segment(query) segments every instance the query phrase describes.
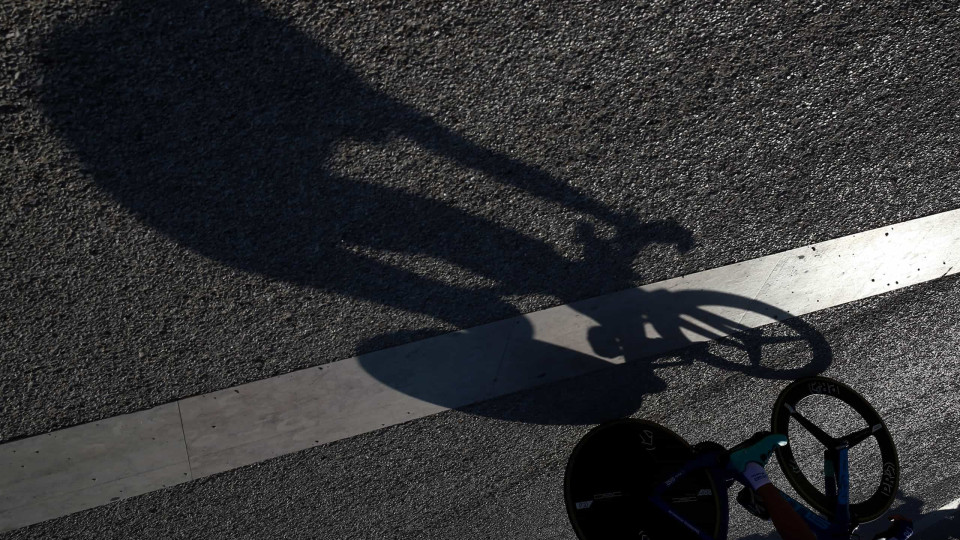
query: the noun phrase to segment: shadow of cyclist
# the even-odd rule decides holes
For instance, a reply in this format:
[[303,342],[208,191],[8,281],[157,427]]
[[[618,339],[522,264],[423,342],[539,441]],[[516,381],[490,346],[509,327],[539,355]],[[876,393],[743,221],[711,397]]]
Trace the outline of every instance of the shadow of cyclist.
[[[435,353],[430,346],[359,356],[360,365],[383,383],[425,401],[453,408],[518,392],[524,394],[501,403],[489,403],[468,407],[471,413],[525,422],[553,424],[589,424],[630,415],[638,410],[645,396],[667,389],[657,370],[703,362],[725,370],[771,379],[793,379],[822,372],[832,363],[832,351],[823,336],[805,321],[764,302],[725,292],[684,288],[671,290],[650,287],[628,288],[637,275],[632,265],[635,247],[612,240],[599,239],[588,224],[583,224],[578,234],[586,259],[609,261],[606,278],[623,290],[614,295],[572,302],[566,307],[589,325],[581,336],[568,328],[562,336],[542,337],[552,329],[535,326],[540,319],[535,314],[517,318],[500,330],[487,326],[445,336],[446,345]],[[473,351],[492,338],[505,342],[503,350],[478,359]],[[541,391],[536,387],[593,373],[589,382],[563,383]]]
[[[659,371],[698,362],[751,376],[776,379],[793,379],[822,372],[832,363],[832,351],[822,335],[806,322],[768,304],[728,293],[700,290],[671,291],[641,288],[624,291],[614,297],[592,299],[570,303],[569,310],[580,315],[579,330],[566,329],[561,336],[543,337],[551,329],[537,326],[543,322],[536,314],[443,336],[446,343],[435,349],[429,345],[410,344],[406,348],[361,355],[358,362],[382,383],[422,400],[452,408],[468,406],[470,413],[516,421],[549,424],[590,424],[631,415],[638,410],[645,397],[668,388]],[[504,350],[479,359],[474,351],[493,335]],[[760,316],[774,324],[752,329],[737,321],[742,317]],[[503,403],[471,404],[520,392]],[[716,340],[709,347],[705,340]]]
[[[616,229],[620,239],[638,247],[654,242],[691,246],[690,232],[670,220],[645,222],[620,214],[538,168],[480,146],[362,80],[341,58],[300,32],[251,5],[231,0],[206,2],[125,3],[107,17],[58,32],[39,59],[47,66],[41,99],[49,117],[77,151],[98,184],[143,221],[196,252],[236,268],[277,279],[429,315],[460,328],[476,324],[479,310],[501,318],[520,313],[503,297],[535,293],[553,295],[565,300],[584,294],[584,269],[575,268],[548,243],[436,198],[410,193],[388,178],[373,181],[345,176],[331,164],[341,144],[403,140],[513,190],[519,190]],[[496,285],[453,284],[394,265],[370,254],[384,252],[431,257],[493,281]],[[589,261],[590,275],[600,275],[601,261]],[[466,186],[458,194],[466,198],[471,192]]]
[[[630,287],[638,278],[637,257],[653,242],[687,250],[694,244],[690,231],[670,219],[644,221],[618,212],[536,167],[480,146],[366,82],[326,47],[254,6],[233,0],[215,0],[204,3],[177,1],[148,4],[123,3],[105,17],[58,31],[38,59],[46,71],[40,99],[55,127],[76,150],[98,185],[144,222],[188,248],[236,269],[430,316],[461,329],[477,324],[478,311],[500,319],[521,314],[506,297],[532,294],[549,295],[565,303],[588,296]],[[405,190],[394,176],[418,174],[416,166],[378,178],[355,178],[334,165],[345,144],[383,144],[400,140],[461,167],[478,172],[488,181],[581,215],[578,237],[585,253],[578,261],[559,255],[554,245],[467,210],[471,189],[460,188],[461,205]],[[539,362],[568,362],[584,373],[609,364],[597,351],[575,351],[536,339],[532,328],[518,323],[511,341],[526,359],[513,366],[519,375],[501,378],[491,392],[508,392],[511,384],[541,372]],[[418,273],[370,254],[386,252],[426,257],[463,268],[494,284],[448,283],[435,276]],[[438,388],[445,370],[472,370],[453,359],[422,383],[406,381],[406,392],[429,401],[458,407],[457,388]],[[637,329],[625,327],[622,318],[593,314],[600,328],[611,327],[628,363],[649,352],[649,345],[629,341]],[[644,369],[643,380],[602,414],[630,409],[643,394],[664,389],[652,369]],[[527,421],[586,421],[583,407],[575,411],[561,408],[520,413]],[[381,335],[358,347],[362,352],[424,336],[422,331]],[[632,311],[643,314],[654,295],[635,299]],[[392,386],[391,370],[381,371],[366,363],[372,374]],[[663,320],[657,328],[669,334],[677,320]],[[614,234],[600,239],[591,222]],[[605,338],[598,334],[590,338],[600,351]],[[668,317],[675,319],[684,311],[675,309]]]

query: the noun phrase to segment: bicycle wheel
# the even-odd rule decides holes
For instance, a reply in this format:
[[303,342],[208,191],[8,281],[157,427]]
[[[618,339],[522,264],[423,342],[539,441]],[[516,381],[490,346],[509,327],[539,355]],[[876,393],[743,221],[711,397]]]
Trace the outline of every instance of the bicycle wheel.
[[[670,430],[651,422],[633,419],[620,419],[598,426],[584,436],[573,451],[567,465],[564,486],[565,503],[570,521],[580,540],[616,540],[621,539],[682,540],[699,538],[691,530],[649,502],[648,496],[658,484],[667,479],[695,454],[689,444]],[[722,526],[720,498],[714,480],[707,470],[697,470],[684,477],[664,493],[663,498],[675,511],[706,533],[719,540]]]
[[[851,388],[835,380],[819,376],[800,379],[787,386],[780,394],[774,405],[771,423],[773,432],[783,434],[790,438],[791,420],[798,426],[808,431],[825,448],[834,448],[845,443],[851,449],[871,438],[875,439],[879,452],[881,470],[877,471],[878,485],[871,495],[858,503],[851,500],[850,509],[851,517],[857,522],[866,522],[878,518],[891,506],[895,498],[899,482],[899,463],[893,439],[881,417],[866,400]],[[845,435],[833,437],[801,413],[803,401],[812,396],[820,396],[841,401],[850,407],[861,418],[863,427]],[[794,454],[792,441],[789,445],[776,449],[777,458],[783,473],[800,497],[816,510],[832,518],[835,512],[835,508],[825,493],[813,485],[805,475]]]

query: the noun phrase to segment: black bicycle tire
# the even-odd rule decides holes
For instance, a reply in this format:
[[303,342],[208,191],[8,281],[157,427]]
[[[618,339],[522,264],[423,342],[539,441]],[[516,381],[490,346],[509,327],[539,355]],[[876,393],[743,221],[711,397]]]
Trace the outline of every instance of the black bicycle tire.
[[[880,450],[882,467],[880,483],[873,495],[861,502],[850,504],[850,516],[858,523],[871,521],[881,516],[894,502],[899,484],[900,470],[896,447],[888,428],[880,416],[865,398],[848,386],[836,380],[820,376],[798,379],[786,387],[779,395],[774,405],[771,420],[772,431],[789,437],[790,412],[787,405],[795,409],[800,400],[813,395],[824,395],[841,400],[854,409],[869,426],[875,426],[875,431],[869,436],[874,437]],[[778,462],[789,483],[801,498],[816,510],[831,518],[836,513],[827,496],[814,486],[805,476],[795,459],[791,445],[776,449]]]
[[[657,437],[666,436],[670,438],[670,442],[675,444],[689,452],[689,456],[693,457],[693,448],[681,437],[664,426],[645,420],[627,418],[608,422],[595,427],[582,437],[572,452],[568,460],[564,477],[564,499],[569,520],[579,540],[600,540],[590,536],[581,526],[580,520],[577,515],[576,501],[572,491],[571,483],[574,476],[573,470],[578,466],[578,458],[586,446],[598,436],[608,430],[626,427],[636,429],[644,428],[658,431]],[[708,471],[704,470],[698,480],[708,482],[709,488],[713,496],[713,519],[712,536],[719,539],[722,533],[721,504],[719,492],[715,481]],[[671,519],[665,513],[663,519]],[[637,460],[642,456],[638,455]]]

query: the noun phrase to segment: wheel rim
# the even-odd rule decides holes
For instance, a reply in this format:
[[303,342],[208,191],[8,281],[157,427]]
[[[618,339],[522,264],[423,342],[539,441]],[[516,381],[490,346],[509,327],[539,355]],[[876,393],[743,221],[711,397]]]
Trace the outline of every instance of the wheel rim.
[[[667,478],[694,453],[689,444],[670,430],[651,422],[632,419],[624,419],[607,423],[595,428],[582,438],[572,453],[567,466],[564,483],[565,504],[572,526],[580,540],[605,540],[646,538],[650,540],[696,538],[690,531],[647,501],[647,495],[654,485]],[[696,471],[676,484],[663,496],[675,509],[707,533],[719,538],[721,525],[719,496],[714,481],[707,471]]]
[[[775,403],[772,418],[772,431],[790,437],[790,418],[797,420],[798,426],[809,431],[819,440],[820,436],[801,424],[802,415],[799,411],[798,404],[807,397],[820,395],[839,400],[853,409],[867,425],[857,432],[832,439],[838,444],[844,440],[855,441],[854,446],[871,438],[875,439],[879,449],[881,462],[880,481],[875,491],[865,500],[850,505],[851,517],[858,522],[866,522],[877,518],[889,508],[895,499],[899,481],[899,463],[894,441],[881,417],[866,400],[852,389],[838,381],[824,377],[810,377],[796,381],[783,390]],[[778,463],[791,485],[801,497],[816,510],[832,518],[836,510],[829,498],[808,480],[797,461],[791,445],[776,449]]]

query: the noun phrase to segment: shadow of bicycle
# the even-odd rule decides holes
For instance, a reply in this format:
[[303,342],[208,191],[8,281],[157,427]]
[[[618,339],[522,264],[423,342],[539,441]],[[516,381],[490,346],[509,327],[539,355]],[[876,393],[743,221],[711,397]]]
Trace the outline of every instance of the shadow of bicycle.
[[[629,387],[606,390],[602,408],[589,398],[578,406],[545,404],[513,415],[520,420],[540,422],[595,422],[599,416],[631,412],[642,395],[661,390],[664,383],[654,373],[659,353],[716,338],[715,348],[688,348],[672,362],[700,361],[757,376],[790,378],[823,370],[830,362],[829,348],[815,330],[773,307],[723,293],[634,290],[623,295],[612,311],[578,299],[635,287],[641,281],[642,251],[656,243],[684,252],[694,246],[692,233],[672,218],[644,219],[618,211],[538,167],[480,145],[366,81],[333,51],[257,6],[233,0],[203,2],[121,3],[104,16],[57,29],[37,59],[45,73],[39,98],[53,125],[75,150],[97,186],[143,222],[194,252],[233,268],[437,321],[444,328],[469,328],[486,321],[506,319],[508,339],[502,351],[488,351],[490,325],[424,341],[422,352],[438,342],[458,341],[459,356],[441,352],[408,355],[402,362],[382,360],[383,354],[363,355],[363,366],[384,383],[429,402],[456,407],[624,362],[621,372],[641,366]],[[513,299],[532,296],[552,298],[593,322],[583,335],[544,339],[545,324],[523,315]],[[572,232],[546,236],[505,224],[476,200],[481,184],[488,199],[509,195],[518,201],[491,204],[515,214],[530,211],[525,205],[540,205]],[[358,353],[406,343],[439,332],[428,328],[380,334],[357,345]],[[773,356],[766,348],[802,344],[810,353],[801,367],[766,364]],[[709,306],[763,314],[782,322],[759,331],[736,316],[710,310]],[[439,190],[418,180],[421,176],[444,185]],[[562,253],[572,245],[579,256]]]
[[[515,319],[426,340],[405,349],[403,354],[388,350],[359,356],[360,365],[380,381],[418,399],[456,409],[479,401],[532,390],[522,406],[499,408],[495,405],[470,408],[470,412],[517,421],[556,424],[594,423],[635,413],[645,396],[667,389],[656,371],[701,362],[722,370],[757,377],[788,380],[822,372],[832,363],[831,349],[821,333],[802,320],[769,304],[729,293],[692,289],[678,291],[641,287],[524,316]],[[588,384],[566,383],[547,392],[533,390],[548,384],[601,371]]]

